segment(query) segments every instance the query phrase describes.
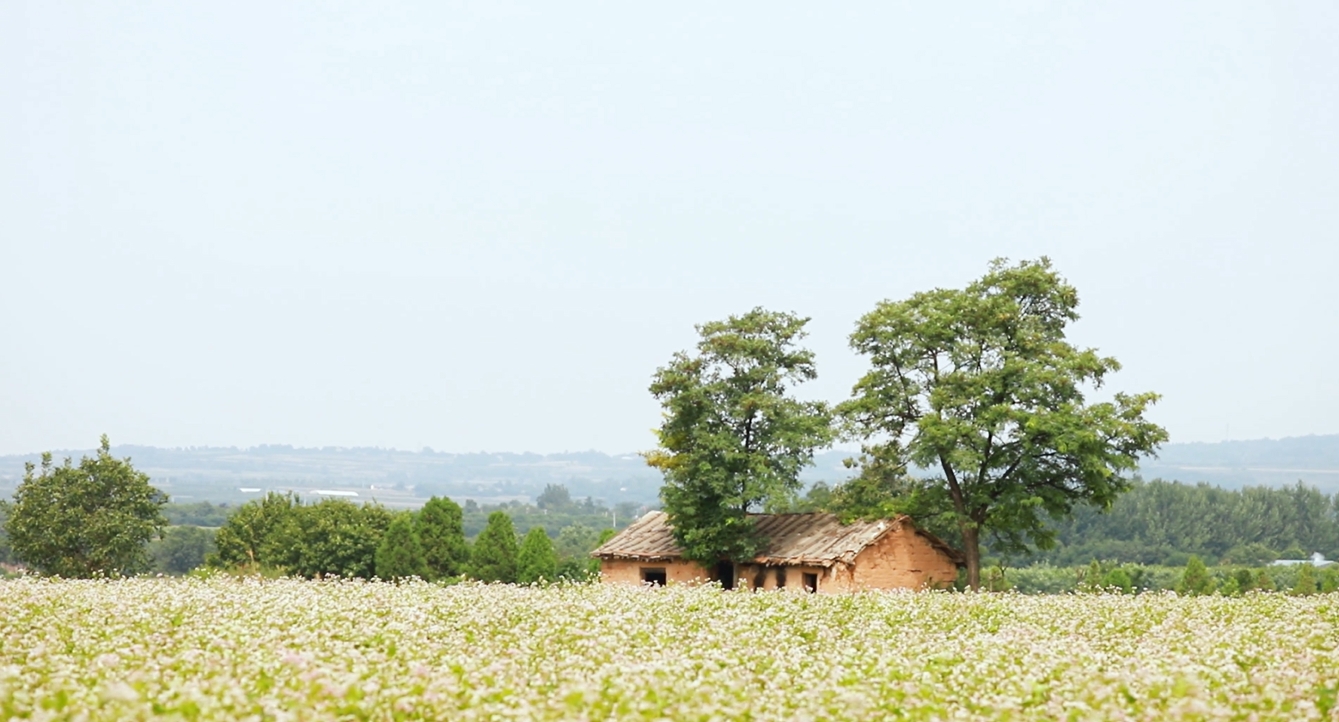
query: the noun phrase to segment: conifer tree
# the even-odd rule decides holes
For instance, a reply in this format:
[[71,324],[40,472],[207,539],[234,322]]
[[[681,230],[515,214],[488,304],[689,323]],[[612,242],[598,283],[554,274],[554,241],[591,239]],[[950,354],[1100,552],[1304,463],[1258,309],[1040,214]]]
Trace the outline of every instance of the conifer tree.
[[1210,575],[1203,561],[1196,555],[1190,555],[1183,575],[1175,590],[1180,594],[1193,595],[1199,595],[1212,593],[1214,589],[1214,580]]
[[1317,591],[1317,587],[1315,571],[1314,565],[1308,562],[1299,565],[1299,572],[1294,586],[1291,592],[1293,596],[1307,596],[1314,595]]
[[517,561],[517,580],[523,584],[530,584],[542,581],[554,581],[557,576],[557,562],[554,547],[543,526],[535,526],[525,536],[520,549]]
[[427,573],[423,550],[413,528],[413,523],[409,514],[401,514],[392,521],[375,553],[375,564],[377,577],[386,580],[397,580],[416,576],[422,578],[426,577]]
[[449,498],[441,498],[434,496],[422,508],[416,518],[416,528],[426,564],[426,578],[432,580],[449,579],[466,573],[469,561],[470,551],[463,531],[463,513],[461,507]]
[[512,520],[505,512],[495,511],[490,514],[486,526],[477,538],[471,555],[470,572],[473,577],[486,582],[503,582],[514,583],[517,578],[517,542]]

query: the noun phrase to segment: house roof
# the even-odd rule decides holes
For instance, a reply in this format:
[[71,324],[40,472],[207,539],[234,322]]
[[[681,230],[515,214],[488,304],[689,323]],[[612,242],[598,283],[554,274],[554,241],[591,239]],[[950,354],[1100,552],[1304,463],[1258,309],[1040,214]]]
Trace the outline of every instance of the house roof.
[[[853,563],[856,556],[888,532],[908,526],[934,546],[944,552],[956,563],[962,564],[962,554],[933,535],[916,528],[910,517],[904,515],[891,519],[843,523],[834,515],[826,513],[803,513],[799,514],[750,514],[764,543],[754,562],[769,565],[799,565],[829,567],[837,563]],[[682,550],[676,542],[666,513],[654,510],[646,514],[591,553],[592,557],[649,561],[670,561],[682,558]]]

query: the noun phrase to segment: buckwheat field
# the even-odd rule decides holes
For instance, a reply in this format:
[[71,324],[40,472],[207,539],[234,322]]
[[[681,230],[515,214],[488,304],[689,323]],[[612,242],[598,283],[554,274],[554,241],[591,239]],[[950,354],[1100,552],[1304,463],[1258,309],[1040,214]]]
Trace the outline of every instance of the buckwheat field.
[[1172,594],[1044,596],[937,593],[872,593],[849,596],[724,592],[709,588],[622,588],[595,584],[549,587],[266,581],[222,577],[78,582],[17,579],[0,584],[0,719],[490,719],[755,719],[1335,719],[1339,674],[1339,602],[1335,595],[1178,598]]

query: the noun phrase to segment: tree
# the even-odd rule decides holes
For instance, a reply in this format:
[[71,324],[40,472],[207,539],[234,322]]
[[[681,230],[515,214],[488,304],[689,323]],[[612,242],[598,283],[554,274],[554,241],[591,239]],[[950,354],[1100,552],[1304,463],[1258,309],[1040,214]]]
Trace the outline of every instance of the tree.
[[523,584],[531,584],[542,581],[554,581],[557,577],[557,560],[553,544],[542,526],[535,526],[527,533],[522,542],[517,559],[517,581]]
[[405,513],[397,515],[391,523],[377,548],[375,555],[376,576],[384,580],[398,580],[410,577],[427,578],[427,568],[424,557],[424,551],[414,530],[412,515]]
[[665,482],[661,490],[663,505],[685,557],[708,566],[724,559],[740,561],[753,557],[759,544],[748,511],[789,504],[800,487],[799,471],[812,462],[813,452],[832,441],[830,413],[825,403],[793,399],[789,387],[817,377],[812,352],[798,346],[808,319],[757,308],[743,315],[697,326],[700,337],[695,353],[677,352],[668,364],[655,372],[650,390],[664,410],[664,420],[657,432],[659,448],[644,455],[649,465],[662,471]]
[[1317,585],[1315,569],[1314,565],[1309,562],[1298,564],[1299,570],[1295,584],[1290,593],[1295,596],[1309,596],[1317,593]]
[[1190,555],[1182,576],[1176,587],[1177,594],[1190,595],[1200,595],[1213,593],[1214,587],[1214,581],[1203,561],[1197,555]]
[[287,546],[294,544],[295,540],[284,541],[283,532],[292,528],[291,520],[301,501],[293,495],[270,492],[261,498],[249,501],[238,508],[215,533],[215,551],[206,557],[206,565],[216,568],[232,568],[245,567],[255,571],[265,568],[278,568]]
[[13,559],[13,552],[5,529],[9,515],[8,504],[0,499],[0,563],[10,563]]
[[278,566],[288,573],[310,578],[321,576],[339,576],[369,579],[376,576],[376,552],[393,517],[385,508],[375,504],[358,505],[344,499],[326,498],[314,504],[295,506],[291,514],[274,532],[274,539],[282,541],[282,546],[275,545]]
[[1120,369],[1116,360],[1066,342],[1065,326],[1077,319],[1078,295],[1043,259],[1010,266],[1003,259],[993,262],[986,276],[960,290],[936,289],[899,302],[885,301],[860,319],[850,341],[853,349],[869,358],[871,368],[855,385],[852,398],[838,408],[853,435],[863,439],[867,455],[888,466],[934,470],[938,504],[953,516],[961,537],[970,587],[979,589],[982,536],[989,535],[996,549],[1007,552],[1054,545],[1054,529],[1045,520],[1067,517],[1076,505],[1091,504],[1106,509],[1131,482],[1124,476],[1168,437],[1164,429],[1144,419],[1145,410],[1157,400],[1157,394],[1115,394],[1110,402],[1086,403],[1085,387],[1100,388],[1107,375]]
[[569,490],[562,484],[546,484],[545,488],[536,499],[536,506],[541,509],[552,510],[563,510],[572,506],[572,501]]
[[457,577],[465,573],[471,553],[463,530],[463,513],[461,507],[449,498],[441,498],[433,496],[417,514],[416,527],[426,566],[426,578],[433,581]]
[[215,534],[208,530],[197,526],[172,526],[167,528],[161,540],[151,543],[149,549],[155,571],[170,574],[186,574],[204,563],[207,555],[213,550]]
[[53,466],[51,453],[43,453],[40,468],[26,463],[24,478],[15,492],[5,527],[15,557],[41,573],[80,578],[103,574],[115,575],[139,572],[150,567],[146,544],[160,534],[168,522],[160,512],[169,497],[149,484],[149,476],[134,469],[129,458],[117,459],[111,456],[109,438],[104,434],[95,457],[83,457],[76,467],[68,457],[62,466]]
[[517,579],[517,539],[511,519],[505,512],[495,511],[489,515],[487,524],[476,540],[471,554],[471,576],[486,582],[501,582],[514,583]]

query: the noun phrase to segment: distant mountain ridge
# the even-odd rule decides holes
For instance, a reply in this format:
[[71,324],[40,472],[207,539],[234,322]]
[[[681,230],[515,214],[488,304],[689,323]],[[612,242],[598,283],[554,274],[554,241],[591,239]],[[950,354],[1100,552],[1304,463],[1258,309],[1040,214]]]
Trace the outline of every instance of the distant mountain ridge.
[[[611,505],[621,501],[656,502],[661,476],[634,453],[612,455],[594,451],[548,454],[526,453],[455,453],[369,448],[297,448],[289,446],[164,448],[126,445],[112,448],[117,457],[128,457],[177,500],[243,501],[264,490],[291,491],[309,496],[322,491],[349,491],[396,506],[415,506],[432,494],[487,500],[536,497],[548,483],[565,484],[575,498],[590,496]],[[1141,476],[1194,483],[1202,481],[1230,488],[1252,485],[1286,486],[1301,480],[1328,493],[1339,491],[1339,434],[1264,440],[1169,444],[1140,467]],[[842,462],[858,453],[848,450],[831,450],[816,455],[814,466],[803,473],[806,482],[838,483],[852,475]],[[0,497],[8,498],[22,478],[24,462],[38,462],[40,454],[0,456]],[[53,451],[57,459],[87,455],[91,450]]]

